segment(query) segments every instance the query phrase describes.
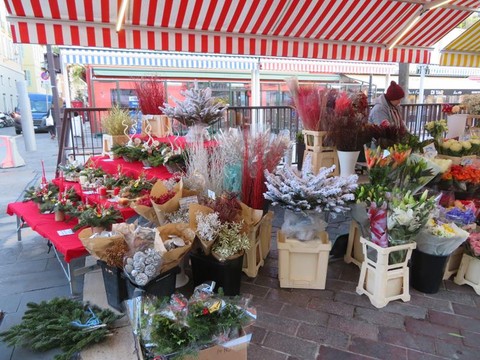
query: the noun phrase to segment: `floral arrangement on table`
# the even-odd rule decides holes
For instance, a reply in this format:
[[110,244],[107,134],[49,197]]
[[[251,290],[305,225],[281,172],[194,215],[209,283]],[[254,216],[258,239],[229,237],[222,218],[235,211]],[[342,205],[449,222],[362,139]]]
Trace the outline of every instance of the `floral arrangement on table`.
[[224,116],[224,109],[225,105],[212,96],[212,90],[208,87],[202,89],[198,88],[198,83],[193,88],[179,92],[185,98],[182,100],[174,99],[175,106],[172,106],[165,102],[161,109],[166,115],[180,122],[182,125],[187,126],[200,125],[209,126],[221,120]]
[[61,164],[58,166],[58,170],[62,172],[64,176],[66,181],[73,181],[78,182],[78,179],[80,175],[80,173],[83,169],[84,168],[83,164],[79,163],[77,160],[69,159],[65,164]]
[[111,226],[111,225],[118,222],[123,219],[122,214],[116,209],[112,206],[98,205],[80,205],[74,214],[78,216],[78,224],[74,227],[74,231],[86,226],[103,228],[108,230]]
[[147,357],[183,358],[184,356],[197,354],[202,349],[224,343],[230,340],[238,338],[242,335],[242,327],[253,324],[257,312],[249,306],[249,298],[230,298],[214,294],[213,287],[207,284],[201,284],[195,288],[193,295],[188,299],[179,293],[173,294],[170,298],[156,299],[148,297],[137,298],[130,302],[140,302],[138,306],[134,306],[131,321],[134,331],[140,338],[140,342]]
[[368,108],[368,103],[366,95],[361,92],[355,93],[350,95],[345,92],[340,92],[336,99],[334,112],[329,122],[329,126],[327,132],[327,142],[333,144],[339,151],[359,151],[363,149],[363,145],[371,140],[370,128],[367,126],[368,120],[367,112]]
[[119,196],[123,198],[133,199],[147,195],[152,190],[153,186],[158,180],[154,178],[148,180],[145,173],[141,173],[137,178],[130,178],[129,182],[125,184],[123,188],[120,191]]
[[473,94],[469,95],[465,95],[463,96],[461,106],[465,108],[470,115],[480,115],[480,94]]
[[348,203],[355,201],[354,193],[357,187],[358,175],[352,175],[345,177],[330,176],[335,167],[321,168],[316,175],[311,172],[311,163],[307,158],[301,173],[287,164],[273,172],[265,171],[266,186],[267,190],[264,194],[265,199],[272,201],[272,205],[278,205],[285,208],[285,218],[282,229],[286,236],[302,240],[310,240],[317,237],[319,231],[323,231],[325,227],[325,219],[322,215],[326,212],[335,214],[349,210]]
[[290,91],[294,105],[305,130],[316,131],[325,131],[329,128],[330,118],[331,118],[337,94],[337,90],[328,90],[317,85],[305,84],[300,85],[297,78],[292,78],[287,81],[287,85]]
[[81,200],[80,196],[76,192],[74,188],[71,188],[58,193],[58,197],[54,201],[54,210],[62,212],[68,212],[75,208]]
[[143,115],[163,115],[162,107],[165,101],[165,90],[162,79],[157,78],[153,77],[142,81],[137,81],[134,83],[135,87],[135,91],[137,95],[138,101],[138,105]]
[[26,190],[24,195],[23,202],[32,201],[39,205],[40,212],[52,212],[54,208],[55,202],[58,197],[59,190],[58,186],[50,182],[37,186],[33,186]]
[[459,105],[453,105],[446,103],[447,104],[442,104],[442,105],[441,109],[442,113],[449,115],[455,114],[460,112],[461,108],[461,106]]
[[442,140],[447,132],[448,128],[446,120],[440,119],[442,120],[431,121],[426,123],[424,127],[425,131],[434,139],[437,150],[438,152],[438,145],[441,144]]
[[468,140],[460,141],[453,139],[449,139],[440,143],[437,149],[438,153],[444,155],[458,157],[469,156],[473,155],[480,156],[480,139],[473,138]]
[[438,185],[440,189],[447,190],[452,190],[458,192],[462,192],[470,194],[474,197],[478,197],[478,191],[480,187],[480,170],[475,167],[471,165],[452,165],[450,169],[442,175],[441,180]]
[[91,181],[96,178],[103,178],[105,174],[106,175],[107,175],[103,170],[102,168],[93,166],[93,164],[91,164],[87,163],[81,171],[80,170],[79,176],[86,176],[89,181]]

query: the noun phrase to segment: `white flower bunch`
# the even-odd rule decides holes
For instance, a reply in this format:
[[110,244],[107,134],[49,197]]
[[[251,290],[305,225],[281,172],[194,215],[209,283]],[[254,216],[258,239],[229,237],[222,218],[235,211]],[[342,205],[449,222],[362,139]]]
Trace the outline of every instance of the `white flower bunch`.
[[307,165],[301,175],[289,165],[286,165],[273,173],[265,171],[267,191],[264,195],[265,198],[272,201],[272,205],[279,205],[296,212],[308,210],[314,210],[318,212],[327,211],[340,212],[348,210],[347,203],[354,200],[354,192],[357,187],[358,175],[351,175],[347,177],[342,177],[328,176],[334,171],[335,167],[325,168],[321,168],[316,176],[310,172],[311,167]]
[[211,241],[215,240],[218,234],[221,229],[221,223],[219,217],[219,213],[215,212],[208,214],[204,214],[200,212],[197,212],[196,217],[197,224],[197,228],[196,233],[199,238],[204,241]]

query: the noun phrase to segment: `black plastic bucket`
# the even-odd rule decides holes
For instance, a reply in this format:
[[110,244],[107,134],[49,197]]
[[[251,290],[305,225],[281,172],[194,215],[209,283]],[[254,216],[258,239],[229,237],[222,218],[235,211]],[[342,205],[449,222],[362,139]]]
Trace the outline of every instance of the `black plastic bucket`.
[[427,254],[415,249],[412,254],[410,268],[410,283],[413,288],[424,293],[430,293],[428,294],[437,293],[442,282],[446,265],[449,256],[440,256]]
[[[144,286],[139,286],[130,281],[130,279],[127,279],[127,288],[128,298],[130,299],[134,297],[142,295],[142,291],[157,297],[162,297],[166,296],[170,297],[175,291],[176,279],[176,275],[180,270],[178,266],[160,274],[149,282]],[[140,291],[135,292],[136,288]]]
[[115,309],[123,313],[122,302],[127,299],[127,281],[121,268],[114,267],[107,265],[105,261],[98,260],[98,264],[101,266],[102,272],[106,294],[108,304]]
[[195,287],[207,281],[216,281],[215,292],[221,287],[225,295],[230,296],[239,295],[240,291],[241,278],[243,263],[243,255],[237,258],[220,262],[212,256],[206,256],[200,250],[190,252],[191,265],[193,281]]

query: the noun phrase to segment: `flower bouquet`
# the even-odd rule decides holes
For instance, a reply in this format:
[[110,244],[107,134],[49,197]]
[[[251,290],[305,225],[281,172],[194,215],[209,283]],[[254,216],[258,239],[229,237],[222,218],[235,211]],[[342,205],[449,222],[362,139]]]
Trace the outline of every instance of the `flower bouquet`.
[[319,173],[315,175],[310,172],[311,167],[308,161],[301,174],[288,165],[278,169],[273,173],[265,171],[266,184],[267,190],[264,195],[265,199],[272,201],[272,205],[280,205],[286,209],[284,222],[282,226],[282,232],[288,237],[292,237],[301,240],[310,240],[316,238],[319,231],[323,231],[326,223],[318,217],[319,213],[329,212],[338,213],[349,210],[348,203],[354,200],[354,192],[357,187],[357,175],[351,175],[347,177],[333,177],[329,176],[334,169],[334,167],[320,169]]
[[459,105],[453,105],[446,103],[447,104],[442,104],[442,106],[441,110],[443,114],[450,115],[455,114],[460,112],[461,108]]
[[245,326],[253,324],[256,314],[255,310],[249,306],[249,300],[245,298],[230,298],[213,294],[213,285],[201,284],[195,288],[193,295],[188,299],[181,294],[174,294],[167,298],[160,300],[150,297],[139,297],[128,301],[130,320],[134,331],[140,342],[145,357],[151,359],[159,357],[172,359],[177,358],[182,358],[187,355],[196,354],[206,358],[213,358],[215,353],[223,349],[222,345],[228,346],[227,343],[233,339],[237,344],[249,341],[242,329]]
[[442,175],[440,183],[438,184],[441,189],[455,191],[457,197],[478,198],[478,192],[480,185],[480,170],[470,165],[465,166],[459,165],[452,165],[449,171],[446,172]]
[[430,218],[423,229],[416,235],[415,240],[418,250],[424,253],[437,256],[448,256],[460,246],[468,238],[469,233],[459,227],[454,223],[450,222],[444,222],[435,218]]

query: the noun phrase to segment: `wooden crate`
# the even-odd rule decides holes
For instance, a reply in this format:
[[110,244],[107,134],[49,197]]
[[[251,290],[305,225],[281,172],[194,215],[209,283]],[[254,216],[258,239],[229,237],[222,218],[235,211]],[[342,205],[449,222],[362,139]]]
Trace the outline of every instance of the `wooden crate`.
[[113,145],[123,145],[127,144],[129,140],[130,140],[128,136],[124,135],[113,135],[103,134],[102,137],[102,147],[103,151],[101,154],[106,155],[110,152]]
[[331,248],[331,244],[325,231],[319,232],[318,239],[307,241],[300,241],[296,239],[286,238],[282,231],[278,231],[277,236],[278,258],[278,274],[280,283],[280,287],[285,288],[324,289],[325,289],[329,255]]
[[449,279],[452,275],[456,274],[460,266],[464,249],[463,246],[461,246],[450,255],[448,260],[446,266],[443,278],[443,280],[445,280]]
[[361,265],[364,260],[364,257],[362,249],[362,245],[360,241],[361,234],[361,230],[359,225],[356,221],[352,219],[350,227],[347,248],[346,253],[343,260],[347,263],[352,263],[361,268]]
[[471,286],[478,295],[480,295],[480,259],[476,258],[464,253],[456,276],[455,275],[454,282],[459,285],[462,285],[466,284]]
[[146,135],[149,131],[151,136],[164,137],[172,134],[172,124],[171,120],[168,116],[164,115],[143,115],[142,120],[142,135]]
[[[416,248],[416,243],[412,243],[385,248],[381,247],[362,237],[360,239],[363,248],[364,260],[361,267],[359,282],[356,290],[359,295],[364,294],[368,296],[372,305],[378,308],[384,307],[391,301],[400,299],[405,302],[410,300],[409,287],[409,271],[408,262],[411,256],[413,249]],[[402,262],[395,264],[389,264],[389,258],[390,254],[399,251],[407,251]]]
[[270,211],[262,217],[262,219],[249,231],[250,245],[250,249],[245,251],[242,270],[248,277],[256,277],[258,273],[259,268],[264,265],[264,260],[270,251],[271,235],[272,228],[273,212]]

